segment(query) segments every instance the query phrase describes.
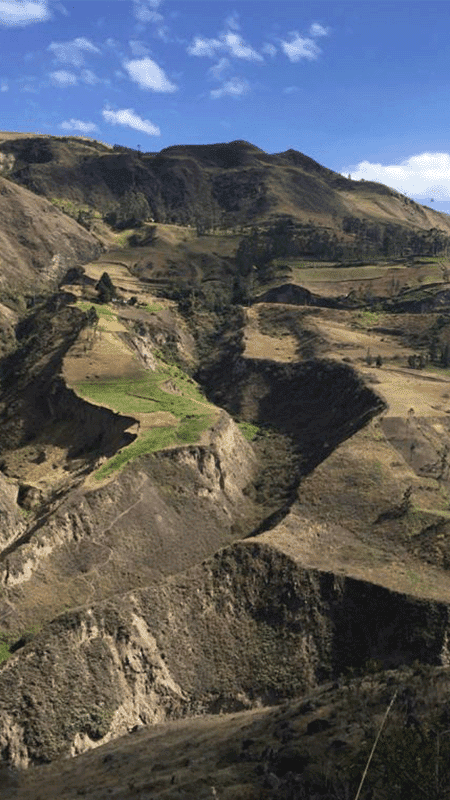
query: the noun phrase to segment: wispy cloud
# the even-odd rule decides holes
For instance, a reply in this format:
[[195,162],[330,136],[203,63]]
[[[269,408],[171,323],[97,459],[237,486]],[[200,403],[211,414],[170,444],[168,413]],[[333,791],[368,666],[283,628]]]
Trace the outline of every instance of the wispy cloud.
[[19,88],[19,91],[37,94],[39,90],[36,76],[26,75],[22,75],[15,80]]
[[165,41],[169,41],[169,28],[165,23],[164,16],[160,13],[158,9],[161,4],[160,0],[134,0],[133,5],[135,18],[142,24],[153,23],[155,27],[156,36]]
[[270,43],[266,43],[262,48],[262,51],[273,58],[277,54],[277,49],[274,45]]
[[262,56],[254,50],[251,46],[247,45],[237,33],[228,32],[230,33],[225,34],[223,38],[225,46],[231,55],[235,57],[247,60],[260,61],[264,60]]
[[104,119],[112,125],[122,125],[147,134],[149,135],[158,136],[161,134],[160,129],[151,122],[149,120],[143,119],[130,108],[128,109],[121,109],[116,111],[106,108],[102,112]]
[[[245,42],[239,33],[237,33],[236,28],[232,30],[229,29],[219,35],[219,38],[204,38],[197,35],[187,49],[188,54],[195,56],[215,58],[218,54],[225,52],[232,57],[252,61],[264,61],[263,57],[253,48]],[[229,27],[230,21],[229,17],[227,21]],[[235,20],[235,16],[230,19]]]
[[84,53],[99,53],[100,51],[94,44],[84,37],[79,37],[71,41],[63,42],[53,42],[48,46],[47,50],[53,53],[56,60],[62,63],[70,64],[71,66],[78,67],[82,66],[85,62]]
[[242,96],[248,93],[250,89],[249,83],[245,79],[234,77],[224,83],[219,89],[211,90],[210,95],[213,99],[218,99],[224,96],[229,96],[237,98]]
[[97,76],[93,71],[88,69],[81,70],[81,78],[85,83],[90,85],[94,85],[100,82],[100,80]]
[[160,0],[134,0],[133,5],[135,19],[141,22],[159,22],[163,20],[163,17],[157,10],[160,4]]
[[218,39],[206,39],[196,36],[191,44],[187,47],[187,52],[191,55],[202,57],[215,57],[217,51],[223,48],[223,42]]
[[450,153],[434,153],[424,152],[404,160],[397,164],[384,165],[380,163],[372,163],[366,160],[341,172],[346,175],[351,174],[354,180],[361,179],[383,183],[400,192],[412,196],[445,199],[450,198]]
[[220,80],[222,77],[224,71],[230,67],[230,62],[226,57],[222,57],[219,62],[211,67],[208,71],[209,75],[214,78]]
[[53,84],[60,87],[65,87],[72,86],[77,84],[77,77],[74,73],[64,70],[58,70],[50,73],[50,77]]
[[69,16],[69,13],[63,4],[58,2],[58,3],[55,4],[55,8],[64,16]]
[[62,130],[69,131],[79,131],[84,134],[96,132],[99,130],[97,124],[90,122],[86,122],[72,118],[70,120],[64,121],[59,126]]
[[9,90],[9,86],[7,82],[5,81],[1,81],[0,86],[0,90],[1,92],[5,92]]
[[299,87],[294,85],[295,86],[288,86],[286,87],[282,90],[284,94],[291,94],[295,93],[299,91]]
[[303,59],[312,60],[316,60],[321,53],[321,49],[314,40],[321,37],[328,36],[331,29],[323,27],[320,23],[314,22],[309,29],[308,36],[301,36],[296,30],[288,35],[291,37],[290,41],[281,41],[281,48],[288,57],[290,61],[294,63]]
[[0,24],[8,27],[19,26],[26,26],[26,25],[45,21],[49,19],[51,15],[47,2],[44,0],[38,0],[34,2],[19,2],[16,0],[1,0],[0,5]]
[[327,36],[329,33],[329,28],[326,28],[319,23],[315,22],[311,24],[309,31],[309,35],[313,37],[318,37]]
[[240,26],[239,15],[237,12],[233,12],[232,14],[228,16],[225,22],[228,28],[232,30],[240,30]]
[[313,60],[317,59],[321,52],[321,50],[311,38],[302,37],[297,33],[293,33],[291,41],[281,41],[281,47],[291,62],[297,62],[303,59]]
[[145,44],[138,40],[129,40],[129,44],[131,52],[134,57],[141,57],[149,55],[149,50]]
[[145,58],[132,60],[124,63],[123,65],[132,80],[136,82],[143,89],[148,89],[157,92],[172,92],[176,91],[178,87],[170,81],[161,68],[151,59],[147,57]]

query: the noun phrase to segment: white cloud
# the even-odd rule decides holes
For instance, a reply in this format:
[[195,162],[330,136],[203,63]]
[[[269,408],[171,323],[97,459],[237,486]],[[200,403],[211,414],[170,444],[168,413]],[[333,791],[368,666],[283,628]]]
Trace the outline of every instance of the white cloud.
[[5,81],[1,81],[0,87],[0,91],[3,92],[4,92],[8,91],[9,87],[7,82]]
[[35,2],[17,2],[17,0],[1,0],[0,5],[0,24],[10,27],[17,26],[25,26],[29,24],[46,21],[51,17],[50,12],[46,0],[38,0]]
[[284,41],[281,42],[281,47],[292,63],[293,62],[297,62],[304,58],[311,60],[315,60],[321,52],[320,48],[317,45],[312,39],[303,37],[296,33],[290,34],[294,37],[290,42]]
[[84,52],[97,53],[101,51],[85,37],[78,37],[72,41],[64,42],[52,42],[47,49],[53,53],[57,61],[69,64],[76,67],[81,67],[84,63]]
[[226,95],[234,97],[240,97],[249,92],[250,88],[248,81],[240,78],[234,77],[224,83],[223,86],[210,92],[210,96],[215,99],[221,98]]
[[136,19],[141,22],[160,22],[163,20],[163,16],[158,12],[156,10],[160,4],[160,0],[134,0],[133,7],[134,5],[134,14]]
[[327,36],[329,33],[329,29],[325,27],[318,23],[312,23],[309,30],[309,35],[314,37],[318,37]]
[[271,56],[271,57],[275,56],[277,52],[277,48],[272,44],[271,43],[267,43],[262,48],[263,52]]
[[187,51],[190,55],[215,58],[219,52],[225,51],[231,56],[242,59],[256,61],[264,61],[263,57],[249,45],[245,43],[240,35],[234,31],[228,30],[220,35],[220,39],[214,38],[209,39],[196,36],[191,44],[187,47]]
[[112,125],[122,125],[147,134],[149,135],[158,136],[161,134],[160,129],[148,120],[143,119],[135,113],[133,109],[123,109],[116,111],[106,108],[102,112],[104,119]]
[[157,92],[172,92],[176,91],[178,87],[169,80],[162,69],[151,59],[147,57],[140,59],[132,60],[124,63],[124,66],[132,80],[138,83],[140,88],[147,89]]
[[134,0],[134,5],[133,3],[135,17],[141,24],[152,23],[156,26],[156,36],[166,42],[170,41],[169,30],[165,23],[163,15],[156,10],[160,4],[160,0]]
[[221,79],[224,71],[230,66],[230,62],[227,58],[223,57],[220,61],[208,70],[208,72],[213,78],[217,79]]
[[63,130],[68,131],[79,131],[84,134],[91,133],[98,131],[98,127],[95,123],[87,122],[71,118],[70,120],[62,122],[59,127]]
[[380,182],[404,194],[419,197],[432,197],[442,199],[450,199],[450,153],[433,153],[425,152],[402,161],[398,164],[384,165],[380,163],[372,163],[364,160],[354,167],[346,169],[342,174],[351,174],[353,180],[364,180]]
[[223,49],[223,42],[217,39],[204,39],[196,36],[192,44],[187,47],[187,52],[191,55],[202,57],[202,56],[209,57],[215,57],[217,50]]
[[236,33],[228,32],[223,37],[224,44],[229,51],[231,55],[242,59],[258,61],[264,61],[263,57],[250,46],[245,44],[240,36]]
[[50,73],[50,77],[53,83],[58,86],[63,87],[71,86],[77,84],[77,78],[75,74],[65,70],[61,70]]

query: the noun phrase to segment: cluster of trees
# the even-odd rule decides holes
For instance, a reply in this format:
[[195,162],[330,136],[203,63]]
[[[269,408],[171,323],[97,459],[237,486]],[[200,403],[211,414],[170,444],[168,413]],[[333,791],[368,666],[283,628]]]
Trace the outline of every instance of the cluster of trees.
[[430,363],[445,368],[450,367],[450,347],[448,343],[442,343],[438,344],[433,342],[430,346],[428,353],[411,354],[408,358],[408,366],[413,369],[423,369]]
[[390,223],[376,223],[368,219],[349,216],[342,219],[342,229],[344,233],[353,235],[354,241],[347,246],[354,251],[356,256],[365,258],[369,256],[382,255],[388,257],[406,257],[412,255],[432,256],[440,254],[448,255],[450,251],[450,237],[436,228],[423,231],[412,231],[403,226]]
[[153,219],[151,210],[148,202],[145,196],[142,192],[127,190],[119,202],[119,203],[109,208],[104,217],[104,221],[118,230],[122,230],[126,228],[139,227],[145,222]]

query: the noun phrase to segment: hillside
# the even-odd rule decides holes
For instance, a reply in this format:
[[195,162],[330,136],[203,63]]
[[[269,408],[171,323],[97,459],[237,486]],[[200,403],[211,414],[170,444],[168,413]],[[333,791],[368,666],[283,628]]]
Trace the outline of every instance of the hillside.
[[[387,709],[389,717],[359,800],[399,798],[450,797],[447,703],[450,625],[450,231],[448,217],[413,203],[382,185],[349,181],[294,150],[272,156],[245,142],[168,148],[160,153],[139,153],[83,138],[0,134],[2,329],[0,391],[0,795],[7,800],[129,799],[354,800],[371,747]],[[110,214],[128,190],[145,194],[152,216],[124,227]]]
[[351,217],[424,230],[434,228],[450,233],[450,222],[447,216],[418,204],[380,184],[349,180],[294,150],[276,154],[268,154],[247,142],[237,141],[226,144],[173,146],[156,153],[141,153],[117,146],[112,149],[96,141],[80,137],[9,136],[0,136],[0,152],[3,173],[21,185],[48,198],[65,199],[104,211],[128,190],[142,192],[148,200],[154,221],[194,225],[200,220],[209,227],[232,227],[239,224],[260,223],[286,213],[297,221],[340,231],[344,219]]

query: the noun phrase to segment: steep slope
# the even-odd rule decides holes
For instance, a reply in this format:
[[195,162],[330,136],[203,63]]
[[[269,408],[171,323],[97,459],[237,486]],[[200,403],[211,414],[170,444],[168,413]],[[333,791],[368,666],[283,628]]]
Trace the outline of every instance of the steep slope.
[[372,584],[305,568],[280,549],[250,539],[227,548],[189,572],[170,578],[158,586],[137,590],[104,603],[68,612],[56,619],[5,664],[0,672],[0,744],[4,760],[18,767],[47,762],[58,757],[77,754],[124,733],[133,726],[200,713],[239,710],[291,698],[341,674],[345,667],[362,667],[370,659],[376,659],[386,668],[409,664],[418,658],[427,664],[448,664],[449,605],[397,594]]
[[44,199],[0,176],[0,213],[1,217],[0,244],[2,255],[0,278],[0,285],[6,296],[13,296],[25,292],[34,293],[55,285],[69,267],[87,261],[101,250],[101,246],[95,237]]
[[338,800],[356,797],[367,758],[388,707],[389,713],[360,797],[367,800],[375,795],[378,800],[391,800],[394,780],[399,796],[415,800],[438,791],[440,800],[448,799],[448,738],[444,734],[448,721],[448,670],[444,668],[422,668],[383,672],[373,670],[368,678],[349,679],[310,691],[300,699],[279,706],[138,727],[129,734],[72,759],[36,767],[21,775],[13,770],[3,771],[4,800],[73,800],[83,795],[95,800],[104,800],[111,797],[132,800],[138,795],[142,800],[192,798],[199,800],[307,800]]
[[54,287],[66,270],[72,266],[89,260],[102,249],[98,239],[61,212],[46,200],[0,176],[0,249],[1,253],[0,274],[1,299],[0,304],[0,357],[14,346],[14,327],[24,309],[23,295],[35,295]]

